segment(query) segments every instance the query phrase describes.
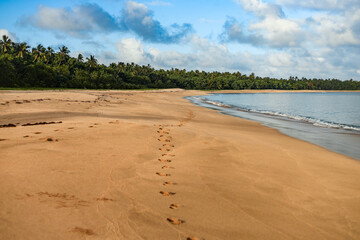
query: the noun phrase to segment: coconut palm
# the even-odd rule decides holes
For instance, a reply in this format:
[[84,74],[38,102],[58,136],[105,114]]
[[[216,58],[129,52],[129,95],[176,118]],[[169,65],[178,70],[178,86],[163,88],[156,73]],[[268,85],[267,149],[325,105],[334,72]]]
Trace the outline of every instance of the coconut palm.
[[18,52],[17,56],[21,58],[25,57],[24,56],[24,54],[28,53],[28,50],[26,49],[31,48],[26,44],[28,43],[22,42],[24,43],[20,43],[17,47],[17,54]]
[[97,60],[94,55],[90,55],[90,58],[85,58],[87,59],[87,63],[89,64],[90,69],[95,68],[97,65]]
[[69,49],[65,46],[61,46],[63,47],[59,48],[59,52],[60,56],[59,63],[60,65],[64,63],[68,60],[69,56],[68,54],[70,53]]
[[53,59],[54,51],[51,47],[48,47],[46,51],[45,49],[45,55],[44,59],[46,60],[46,64],[48,64],[50,60],[51,60]]
[[8,51],[12,44],[12,40],[6,35],[3,35],[2,38],[1,42],[0,40],[1,45],[1,49],[2,53],[6,53]]
[[33,61],[35,62],[40,61],[41,61],[43,58],[46,62],[45,49],[40,43],[37,47],[32,49],[32,51],[34,59]]
[[82,54],[80,54],[82,53],[78,54],[77,60],[78,62],[82,62],[84,58]]
[[49,47],[47,49],[48,54],[49,52],[50,54],[51,56],[54,52],[53,48]]

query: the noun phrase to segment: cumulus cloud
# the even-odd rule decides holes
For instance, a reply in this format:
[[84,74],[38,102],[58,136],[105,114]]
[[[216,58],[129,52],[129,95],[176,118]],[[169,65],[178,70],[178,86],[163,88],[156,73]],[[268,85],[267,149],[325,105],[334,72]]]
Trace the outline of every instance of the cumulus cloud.
[[287,19],[275,17],[266,17],[263,21],[249,25],[249,29],[256,32],[261,35],[264,40],[264,44],[274,47],[292,47],[299,46],[302,40],[303,33],[301,27],[294,21]]
[[290,0],[278,0],[279,3],[289,7],[294,7],[299,11],[306,9],[315,10],[317,11],[312,11],[312,16],[308,18],[303,22],[302,26],[308,33],[306,37],[309,42],[318,47],[335,47],[360,46],[360,7],[359,0],[325,0],[321,1],[305,0],[300,1]]
[[64,8],[53,8],[40,5],[36,14],[32,16],[21,19],[20,22],[23,25],[31,25],[41,29],[47,30],[64,32],[74,37],[87,38],[90,32],[109,32],[117,30],[121,30],[115,17],[112,16],[96,4],[84,4],[82,5],[73,7],[72,9]]
[[224,30],[221,36],[223,40],[234,41],[251,44],[257,46],[268,46],[277,48],[292,47],[299,46],[303,38],[303,32],[300,25],[296,21],[285,18],[281,6],[271,3],[265,3],[261,0],[236,0],[244,9],[255,14],[257,21],[250,23],[245,29],[234,17],[229,17],[223,26]]
[[300,45],[303,39],[303,32],[300,26],[296,23],[287,19],[284,19],[276,17],[265,17],[262,21],[255,23],[249,25],[247,29],[244,30],[244,27],[235,18],[229,17],[223,26],[224,30],[221,35],[221,39],[225,41],[232,41],[251,44],[255,46],[265,46],[278,48],[291,47],[295,47]]
[[288,53],[284,52],[281,52],[277,53],[273,53],[269,54],[268,59],[270,66],[277,67],[289,67],[294,65],[292,58],[292,55]]
[[236,19],[232,17],[228,17],[223,27],[224,28],[224,32],[220,35],[220,38],[225,41],[236,41],[242,43],[250,43],[254,45],[258,45],[263,41],[262,37],[253,33],[246,33],[244,32],[244,28],[241,23],[236,20]]
[[[302,1],[286,0],[278,0],[277,4],[264,2],[261,0],[235,0],[243,9],[254,14],[255,20],[241,24],[234,17],[229,17],[223,26],[222,40],[244,43],[259,47],[284,48],[304,47],[309,48],[337,47],[338,46],[360,46],[360,9],[359,0],[328,0],[320,1],[306,0]],[[295,19],[287,18],[279,4],[296,7],[298,12],[314,9],[319,11],[312,11],[311,17]]]
[[11,33],[6,29],[0,29],[0,37],[1,39],[3,35],[5,35],[9,37],[12,41],[17,41],[17,39],[15,35],[16,34]]
[[300,8],[298,7],[304,8],[320,10],[339,10],[350,9],[354,7],[358,7],[360,1],[356,0],[323,0],[319,1],[309,0],[300,0],[302,1],[294,0],[279,0],[278,2],[283,5],[291,6],[293,7]]
[[117,51],[116,60],[122,62],[133,62],[142,65],[150,64],[156,68],[166,68],[164,69],[177,68],[190,70],[221,71],[227,71],[232,72],[239,71],[246,74],[254,72],[259,76],[267,77],[286,78],[290,76],[295,76],[311,78],[331,78],[348,79],[352,76],[357,75],[358,68],[357,64],[360,60],[360,50],[341,50],[334,48],[326,48],[315,51],[310,51],[300,48],[292,48],[284,50],[280,50],[276,49],[256,54],[245,51],[234,52],[229,50],[227,46],[223,44],[216,44],[196,35],[194,35],[188,38],[187,45],[191,50],[190,52],[184,52],[172,50],[162,50],[153,47],[149,47],[142,41],[131,38],[124,38],[116,44]]
[[242,5],[245,10],[253,12],[259,17],[271,16],[276,17],[283,17],[284,15],[283,11],[280,5],[279,5],[272,3],[265,3],[261,0],[235,0],[238,4]]
[[187,45],[192,49],[191,54],[173,50],[163,51],[153,47],[145,47],[141,41],[131,38],[124,38],[115,45],[118,51],[118,61],[127,62],[134,62],[138,64],[145,65],[150,64],[155,67],[160,68],[170,68],[174,67],[178,68],[197,69],[210,71],[216,69],[219,71],[238,71],[247,70],[251,61],[246,58],[244,54],[234,54],[228,51],[227,47],[222,44],[216,44],[196,35],[189,37]]
[[128,1],[119,16],[113,16],[96,4],[90,4],[86,3],[72,8],[53,8],[40,5],[36,14],[28,17],[23,17],[20,21],[20,25],[30,25],[45,30],[53,31],[55,34],[64,33],[76,38],[90,38],[91,34],[101,32],[101,33],[118,32],[133,32],[146,41],[162,43],[171,43],[178,42],[192,31],[192,27],[189,23],[180,25],[175,23],[168,28],[166,28],[158,21],[154,19],[153,12],[144,5],[133,1]]
[[145,40],[153,42],[161,42],[172,43],[177,42],[185,36],[192,31],[192,26],[189,24],[178,25],[180,24],[174,24],[168,29],[162,26],[159,21],[155,20],[153,17],[153,12],[149,9],[143,4],[132,1],[128,1],[122,13],[121,22],[123,26],[130,30],[134,32]]
[[145,52],[144,48],[141,42],[142,41],[137,40],[134,38],[124,38],[116,44],[116,47],[121,58],[123,62],[133,62],[139,64],[144,64],[151,61],[151,55]]
[[308,19],[308,23],[309,31],[313,33],[309,37],[311,41],[318,45],[323,46],[337,46],[360,45],[360,8],[356,9],[352,9],[347,11],[343,14],[339,15],[318,14]]

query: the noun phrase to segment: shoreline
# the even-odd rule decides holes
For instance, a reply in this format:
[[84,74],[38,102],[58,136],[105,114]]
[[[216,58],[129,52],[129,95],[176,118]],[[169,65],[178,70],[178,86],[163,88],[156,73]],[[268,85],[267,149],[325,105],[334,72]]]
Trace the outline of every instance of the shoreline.
[[[85,238],[104,239],[186,239],[191,236],[207,239],[355,239],[360,235],[359,195],[360,165],[358,161],[286,135],[256,122],[225,115],[196,105],[183,98],[187,96],[204,95],[208,92],[177,90],[136,91],[93,91],[89,90],[53,91],[16,91],[0,92],[0,103],[10,102],[0,106],[0,125],[12,123],[17,127],[0,128],[0,196],[0,220],[0,238],[73,239]],[[20,126],[29,123],[53,122],[59,123],[28,126]]]
[[[360,133],[358,129],[337,128],[321,126],[317,126],[312,122],[301,120],[299,115],[297,120],[292,117],[288,117],[281,115],[266,114],[259,112],[252,112],[232,107],[220,102],[206,101],[199,96],[191,96],[186,98],[196,105],[214,110],[220,113],[261,123],[263,125],[277,130],[281,133],[325,148],[329,150],[355,159],[360,160],[360,153],[358,149],[360,137]],[[224,94],[215,92],[214,94]],[[236,93],[227,93],[231,95]]]

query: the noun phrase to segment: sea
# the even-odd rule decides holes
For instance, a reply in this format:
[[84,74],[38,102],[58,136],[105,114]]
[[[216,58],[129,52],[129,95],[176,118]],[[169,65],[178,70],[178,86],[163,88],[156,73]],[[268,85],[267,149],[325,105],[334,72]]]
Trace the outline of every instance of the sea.
[[284,92],[280,93],[247,93],[225,94],[212,94],[204,96],[196,96],[186,97],[194,104],[213,109],[225,114],[259,122],[266,126],[274,128],[287,135],[313,143],[338,153],[360,160],[360,92]]

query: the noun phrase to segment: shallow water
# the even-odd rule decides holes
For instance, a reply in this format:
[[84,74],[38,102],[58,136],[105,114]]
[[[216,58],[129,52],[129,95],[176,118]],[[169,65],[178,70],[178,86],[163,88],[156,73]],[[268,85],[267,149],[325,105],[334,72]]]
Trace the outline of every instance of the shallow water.
[[222,113],[260,122],[267,126],[275,128],[283,133],[321,146],[331,150],[360,160],[360,92],[328,92],[326,93],[253,93],[231,94],[213,94],[206,96],[200,96],[188,97],[189,100],[198,105],[218,110]]

